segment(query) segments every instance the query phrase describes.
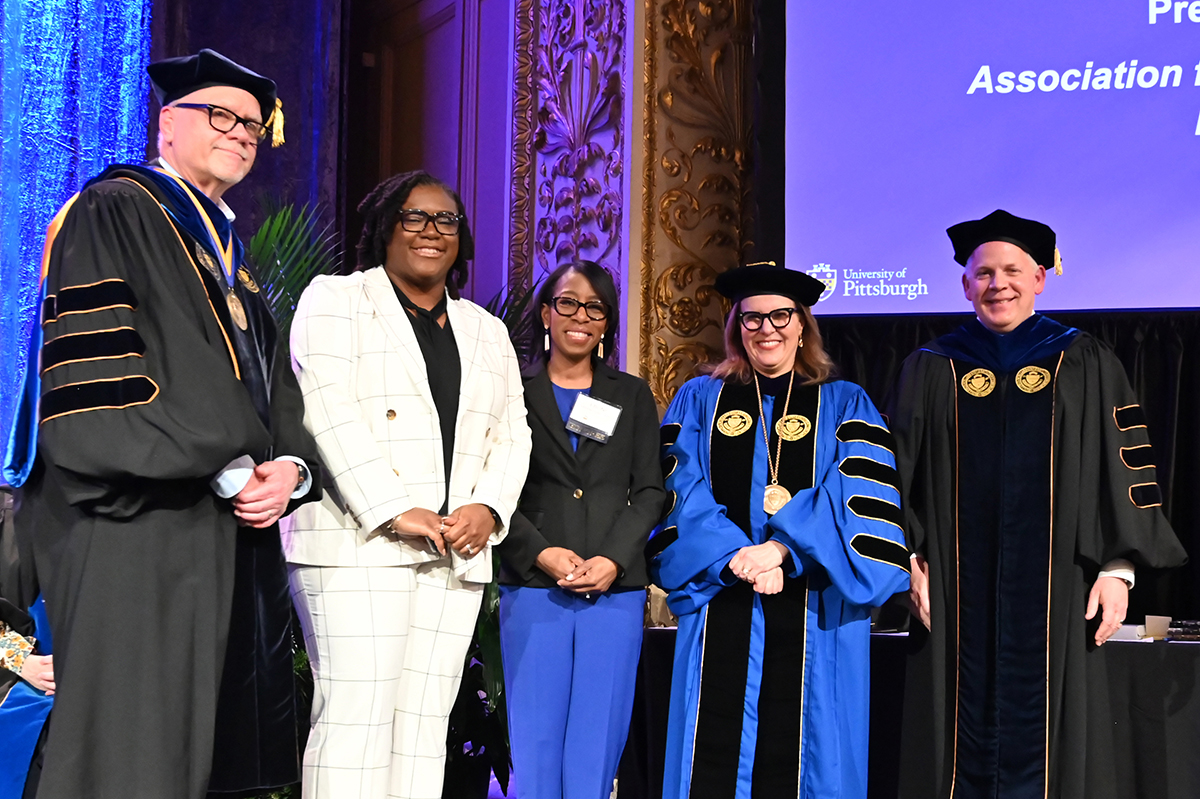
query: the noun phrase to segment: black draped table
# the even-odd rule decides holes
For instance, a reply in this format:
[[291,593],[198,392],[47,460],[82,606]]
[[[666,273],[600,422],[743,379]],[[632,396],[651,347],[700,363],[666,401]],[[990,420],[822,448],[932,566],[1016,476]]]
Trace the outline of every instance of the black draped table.
[[[1200,792],[1200,643],[1111,641],[1100,650],[1107,661],[1121,796],[1137,799],[1196,799]],[[619,799],[660,799],[675,632],[673,628],[647,629],[641,659],[630,734],[619,772]],[[907,639],[904,634],[873,634],[871,649],[870,799],[896,799]]]

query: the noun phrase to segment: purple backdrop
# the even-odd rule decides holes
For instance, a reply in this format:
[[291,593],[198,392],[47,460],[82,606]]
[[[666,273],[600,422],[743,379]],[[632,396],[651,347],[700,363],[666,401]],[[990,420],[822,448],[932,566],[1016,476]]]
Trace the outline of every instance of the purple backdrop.
[[[809,0],[787,4],[787,265],[808,271],[826,264],[818,276],[837,281],[818,309],[825,313],[914,313],[969,310],[944,228],[999,208],[1048,223],[1057,230],[1065,276],[1049,278],[1039,309],[1194,307],[1200,305],[1200,7],[1191,20],[1185,7],[1176,23],[1173,8],[1150,21],[1154,0],[1091,4],[1023,0],[982,4],[957,2],[837,4]],[[1129,88],[1082,88],[1100,79],[1099,69],[1128,68],[1136,58],[1138,73]],[[1000,72],[1016,73],[1012,90],[1001,92]],[[1032,90],[1020,90],[1020,72],[1031,71]],[[1164,66],[1178,66],[1162,86]]]

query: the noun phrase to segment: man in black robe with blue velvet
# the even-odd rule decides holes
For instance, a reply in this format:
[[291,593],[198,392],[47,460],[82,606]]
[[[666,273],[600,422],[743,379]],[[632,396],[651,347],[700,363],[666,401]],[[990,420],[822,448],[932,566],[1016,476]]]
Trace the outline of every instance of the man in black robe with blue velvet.
[[1034,301],[1045,285],[1047,264],[1059,265],[1054,232],[1046,225],[998,210],[985,218],[956,225],[948,230],[977,319],[913,352],[905,362],[889,406],[906,509],[908,542],[915,555],[910,600],[916,617],[906,686],[901,795],[905,799],[1014,799],[1064,797],[1095,799],[1114,796],[1113,751],[1103,659],[1095,652],[1123,622],[1136,565],[1170,568],[1186,558],[1163,514],[1144,414],[1115,355],[1091,336],[1034,313]]
[[[159,799],[199,799],[212,789],[271,787],[281,783],[263,763],[282,762],[284,783],[296,779],[296,748],[291,679],[288,593],[276,523],[297,504],[320,498],[315,443],[302,426],[302,400],[268,306],[244,257],[222,194],[248,174],[277,105],[274,83],[206,49],[196,56],[160,61],[147,68],[159,99],[159,159],[145,166],[112,166],[68,202],[50,225],[45,252],[40,328],[40,368],[29,370],[14,452],[5,477],[24,486],[24,504],[17,520],[31,540],[54,635],[57,696],[46,749],[39,799],[131,796]],[[229,775],[229,757],[242,757],[242,774]]]

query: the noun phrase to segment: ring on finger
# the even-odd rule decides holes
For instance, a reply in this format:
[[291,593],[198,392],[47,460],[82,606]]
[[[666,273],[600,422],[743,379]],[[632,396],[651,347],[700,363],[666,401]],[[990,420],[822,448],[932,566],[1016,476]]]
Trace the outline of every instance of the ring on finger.
[[473,547],[472,545],[468,543],[465,547],[465,549],[468,555],[473,555],[474,553]]

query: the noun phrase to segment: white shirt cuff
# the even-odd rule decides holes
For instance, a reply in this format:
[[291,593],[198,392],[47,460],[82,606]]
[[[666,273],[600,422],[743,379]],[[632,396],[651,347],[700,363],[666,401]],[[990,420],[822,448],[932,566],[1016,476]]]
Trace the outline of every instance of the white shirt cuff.
[[1132,590],[1135,583],[1135,566],[1131,561],[1124,559],[1115,559],[1104,565],[1098,575],[1098,579],[1101,577],[1115,577],[1124,580]]
[[[210,483],[216,495],[224,499],[231,499],[243,490],[252,476],[256,463],[250,455],[244,455],[231,462],[214,477]],[[304,466],[308,472],[305,479],[295,491],[291,493],[291,498],[299,498],[307,494],[312,486],[312,471],[304,460],[293,456],[284,455],[274,459],[278,461],[288,461]]]
[[218,497],[228,499],[235,497],[249,482],[256,464],[253,458],[248,455],[244,455],[232,461],[225,467],[211,480],[210,485]]

